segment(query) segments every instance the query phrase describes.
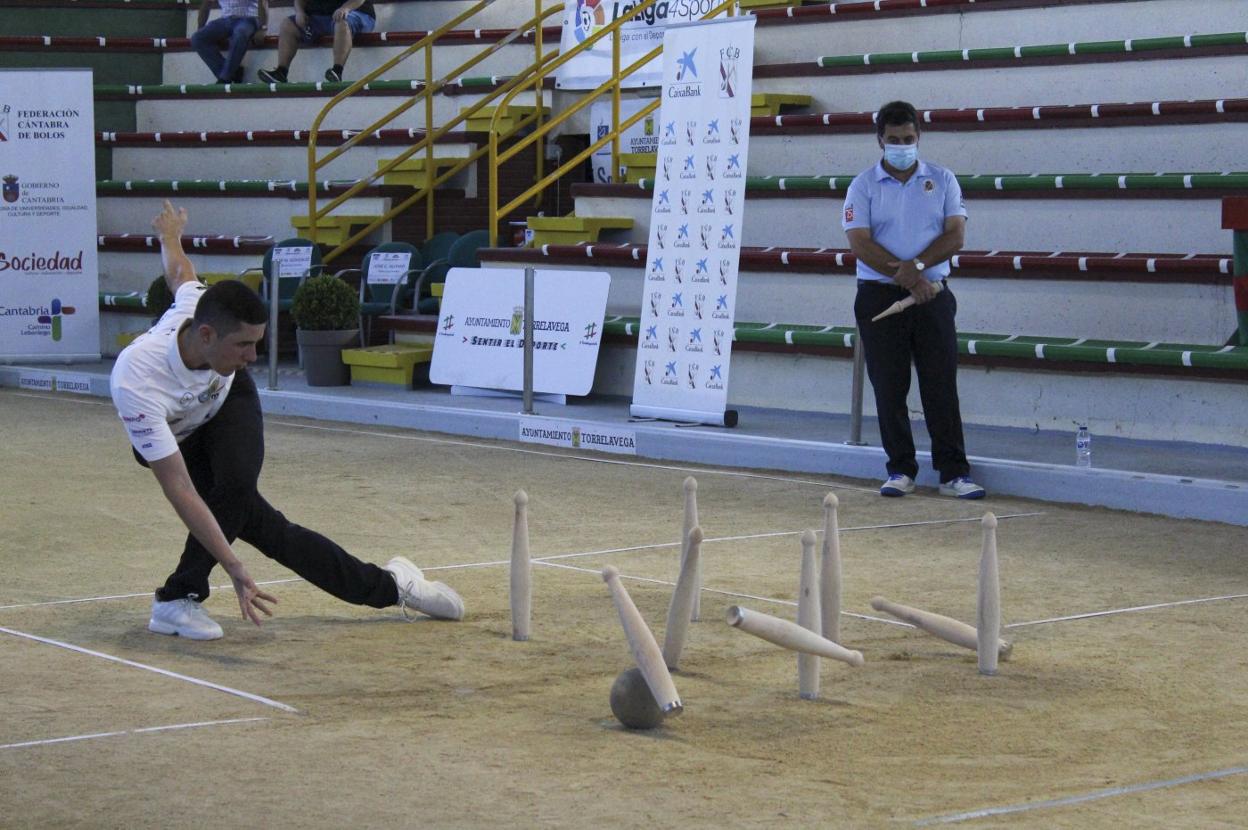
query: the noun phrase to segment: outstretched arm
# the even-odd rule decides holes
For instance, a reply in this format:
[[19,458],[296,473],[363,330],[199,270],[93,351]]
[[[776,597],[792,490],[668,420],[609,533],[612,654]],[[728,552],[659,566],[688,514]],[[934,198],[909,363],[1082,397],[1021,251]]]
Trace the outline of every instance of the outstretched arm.
[[258,588],[240,559],[234,554],[215,517],[195,489],[180,451],[161,459],[150,462],[150,466],[166,497],[193,536],[200,542],[225,570],[232,580],[243,616],[259,626],[261,622],[261,613],[272,617],[272,612],[266,603],[277,603],[276,598]]
[[193,265],[183,251],[181,236],[187,222],[187,213],[185,209],[175,209],[169,200],[164,200],[162,212],[152,221],[153,228],[157,231],[161,247],[162,262],[166,281],[172,294],[176,296],[178,288],[183,284],[197,279]]

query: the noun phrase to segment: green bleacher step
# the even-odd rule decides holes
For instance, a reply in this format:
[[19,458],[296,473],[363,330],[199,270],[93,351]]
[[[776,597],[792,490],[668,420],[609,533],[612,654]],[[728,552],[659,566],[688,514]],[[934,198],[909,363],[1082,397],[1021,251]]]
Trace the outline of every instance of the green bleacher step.
[[789,110],[797,108],[805,108],[811,105],[812,100],[810,95],[791,93],[753,93],[751,97],[751,116],[756,117],[765,116],[774,117],[780,115],[782,110]]
[[584,217],[573,215],[559,217],[527,216],[527,226],[533,234],[532,247],[539,247],[543,245],[575,245],[583,242],[596,243],[602,230],[630,230],[633,226],[633,219],[626,217]]
[[752,10],[770,8],[795,7],[802,5],[802,0],[738,0],[738,4],[741,9],[750,9]]
[[[536,105],[508,105],[499,116],[498,121],[494,123],[494,115],[498,108],[493,106],[483,107],[467,118],[465,129],[469,131],[480,132],[489,132],[496,127],[496,131],[500,137],[509,135],[517,130],[521,121],[535,113]],[[550,107],[543,106],[542,111],[544,118],[550,115]],[[460,108],[462,113],[467,108]]]
[[407,389],[412,387],[416,366],[422,364],[427,364],[432,360],[433,344],[400,343],[396,344],[354,349],[343,349],[342,359],[350,368],[352,385],[377,384]]

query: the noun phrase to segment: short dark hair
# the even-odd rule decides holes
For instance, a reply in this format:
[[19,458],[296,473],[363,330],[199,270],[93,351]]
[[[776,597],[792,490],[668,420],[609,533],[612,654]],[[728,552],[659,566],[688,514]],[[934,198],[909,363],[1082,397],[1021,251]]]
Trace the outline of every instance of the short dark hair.
[[194,325],[209,325],[215,329],[218,336],[223,337],[230,335],[243,325],[260,325],[268,322],[268,310],[264,303],[254,291],[238,280],[224,280],[213,285],[204,292],[197,305],[193,319]]
[[897,100],[885,104],[879,111],[876,119],[877,137],[882,137],[887,126],[901,126],[907,124],[914,124],[916,132],[921,132],[919,121],[915,108],[909,102]]

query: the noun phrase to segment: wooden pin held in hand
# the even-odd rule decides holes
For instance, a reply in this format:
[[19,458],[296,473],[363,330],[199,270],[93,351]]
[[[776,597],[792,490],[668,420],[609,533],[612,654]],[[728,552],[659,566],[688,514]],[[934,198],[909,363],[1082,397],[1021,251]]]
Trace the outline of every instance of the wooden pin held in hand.
[[510,599],[513,629],[513,641],[528,641],[530,634],[531,612],[531,568],[527,519],[528,496],[524,490],[518,490],[514,497],[515,509],[510,569]]
[[[898,313],[916,304],[916,299],[912,295],[895,302],[886,309],[873,317],[870,322],[877,322],[882,319]],[[944,289],[943,283],[939,282],[932,283],[938,294]]]
[[688,533],[686,541],[687,549],[669,607],[663,649],[664,660],[669,669],[676,669],[686,640],[691,618],[691,609],[693,605],[697,563],[700,557],[700,548],[703,538],[703,533],[700,527],[695,527]]
[[999,578],[996,536],[997,519],[993,513],[987,512],[982,519],[983,538],[979,572],[977,612],[977,645],[978,667],[980,674],[996,675],[998,666],[998,650],[994,646],[999,640],[1001,623]]
[[613,566],[606,566],[601,573],[612,595],[633,656],[650,690],[663,713],[669,715],[679,714],[683,707],[656,640],[620,580],[618,570]]

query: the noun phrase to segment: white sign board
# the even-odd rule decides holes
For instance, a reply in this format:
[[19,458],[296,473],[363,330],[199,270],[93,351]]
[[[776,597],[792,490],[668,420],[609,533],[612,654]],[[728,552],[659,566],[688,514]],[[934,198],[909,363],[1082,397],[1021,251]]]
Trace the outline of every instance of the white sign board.
[[50,361],[99,360],[99,297],[96,225],[95,143],[92,74],[90,70],[0,70],[0,179],[4,180],[0,205],[0,361]]
[[556,419],[528,416],[521,418],[518,424],[518,437],[521,442],[575,449],[592,450],[616,454],[636,455],[636,435],[634,430],[598,423],[582,422],[565,419]]
[[278,279],[297,278],[303,276],[311,266],[313,250],[311,246],[297,246],[293,247],[275,247],[272,252],[272,269]]
[[[432,383],[514,391],[523,390],[523,351],[524,269],[452,268],[447,275],[429,377]],[[606,272],[550,270],[537,270],[534,285],[534,392],[584,396],[591,390],[601,340],[610,278]]]
[[370,257],[367,280],[369,284],[397,284],[403,281],[410,267],[411,253],[403,251],[375,252]]
[[733,336],[750,118],[754,17],[748,17],[668,26],[665,37],[663,102],[660,112],[660,137],[641,310],[632,415],[725,425],[730,356]]
[[[644,118],[623,133],[620,139],[620,153],[656,153],[658,148],[658,112]],[[612,127],[611,118],[611,104],[607,101],[597,101],[590,105],[591,143],[595,142],[609,133]],[[607,183],[623,178],[619,170],[611,170],[611,147],[609,143],[592,155],[592,162],[594,181],[598,183]],[[620,101],[620,121],[624,120],[638,112],[650,102],[643,100],[630,99]]]
[[[620,68],[626,68],[663,43],[664,28],[671,23],[696,20],[708,13],[721,0],[660,0],[638,19],[623,25],[620,35],[621,43]],[[620,17],[627,16],[638,3],[618,0],[565,0],[560,53],[564,54]],[[593,89],[612,77],[612,38],[609,34],[556,70],[556,87],[560,89]],[[662,82],[662,59],[656,58],[637,71],[623,79],[622,86],[630,88],[659,86]]]

